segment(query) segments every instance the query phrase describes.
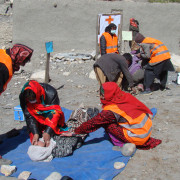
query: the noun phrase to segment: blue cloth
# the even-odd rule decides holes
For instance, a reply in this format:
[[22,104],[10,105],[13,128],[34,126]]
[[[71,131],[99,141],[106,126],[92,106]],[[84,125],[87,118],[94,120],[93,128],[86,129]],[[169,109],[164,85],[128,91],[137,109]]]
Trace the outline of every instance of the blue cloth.
[[[30,140],[26,128],[21,130],[20,135],[12,138],[6,139],[0,146],[0,154],[3,158],[12,160],[12,165],[15,165],[17,167],[17,171],[10,176],[17,177],[23,171],[28,171],[32,172],[30,179],[34,178],[38,180],[43,180],[53,172],[59,172],[63,176],[67,175],[75,180],[92,180],[99,179],[110,180],[124,169],[125,167],[119,170],[114,169],[114,162],[124,162],[126,166],[130,158],[131,157],[126,157],[122,155],[120,151],[113,151],[112,148],[113,146],[103,128],[101,128],[95,132],[89,134],[85,141],[84,145],[80,148],[74,151],[73,155],[67,157],[59,158],[55,158],[50,162],[35,162],[31,161],[27,154],[28,147],[30,146]],[[65,115],[65,118],[67,121],[72,111],[64,108],[62,108]]]

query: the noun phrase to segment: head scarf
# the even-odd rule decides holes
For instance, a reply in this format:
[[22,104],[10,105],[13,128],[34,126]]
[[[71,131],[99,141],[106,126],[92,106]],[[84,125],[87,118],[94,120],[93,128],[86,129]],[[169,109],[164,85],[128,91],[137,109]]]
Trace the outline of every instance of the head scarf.
[[110,34],[110,32],[113,27],[117,28],[117,26],[113,23],[111,23],[105,28],[105,32],[109,32]]
[[32,80],[28,82],[27,82],[22,89],[21,93],[23,93],[28,89],[32,90],[36,95],[36,103],[30,103],[25,99],[27,107],[27,109],[29,112],[40,124],[48,126],[52,128],[56,134],[61,134],[59,126],[61,127],[64,126],[65,119],[64,118],[64,114],[62,111],[60,106],[58,105],[46,105],[45,102],[45,92],[44,88],[36,81]]
[[45,98],[45,92],[44,88],[36,81],[32,80],[30,81],[28,81],[24,86],[22,89],[22,93],[28,89],[32,90],[36,95],[36,98],[37,104],[44,104]]
[[33,50],[30,48],[24,45],[20,44],[16,44],[11,48],[10,49],[10,56],[12,60],[13,67],[13,71],[18,71],[20,68],[20,64],[21,66],[23,62],[29,60],[30,60],[31,56],[32,56]]
[[135,42],[138,43],[142,43],[142,42],[145,38],[141,33],[137,33],[135,37]]
[[138,28],[139,22],[133,18],[130,18],[130,25],[134,27]]
[[135,118],[144,113],[152,114],[152,113],[149,108],[148,108],[141,102],[136,98],[129,93],[127,93],[121,90],[115,82],[107,82],[102,85],[102,86],[104,90],[104,99],[100,99],[102,104],[103,104],[103,107],[107,105],[116,104],[122,111],[126,112],[127,115],[133,118]]

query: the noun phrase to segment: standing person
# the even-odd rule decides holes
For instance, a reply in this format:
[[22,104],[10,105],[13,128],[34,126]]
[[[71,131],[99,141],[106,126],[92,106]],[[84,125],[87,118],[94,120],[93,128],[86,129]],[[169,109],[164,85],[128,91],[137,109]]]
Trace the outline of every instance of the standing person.
[[29,132],[30,138],[32,145],[37,145],[40,137],[44,137],[43,138],[45,144],[45,148],[49,146],[51,136],[55,133],[56,134],[60,134],[60,127],[64,127],[65,126],[64,121],[65,121],[64,117],[64,113],[63,113],[59,104],[59,98],[56,89],[49,85],[50,84],[41,83],[41,84],[36,81],[32,80],[25,84],[19,96],[20,100],[20,105],[23,111]]
[[135,37],[136,35],[139,31],[139,23],[136,19],[132,18],[130,18],[129,32],[130,31],[132,31],[132,41],[129,41],[129,45],[131,49],[131,51],[139,49],[139,48],[136,42],[135,41]]
[[168,71],[174,71],[174,68],[170,60],[171,57],[167,47],[160,41],[156,39],[149,37],[144,37],[142,34],[138,33],[135,38],[136,43],[139,43],[140,47],[140,52],[139,56],[144,59],[143,61],[147,60],[148,61],[146,66],[145,69],[144,81],[145,91],[141,93],[146,94],[151,94],[151,87],[153,83],[155,78],[158,78],[160,81],[160,89],[162,90],[166,89],[166,85],[168,76]]
[[106,54],[102,56],[98,59],[94,65],[94,69],[96,76],[97,79],[100,85],[101,85],[106,82],[110,81],[111,82],[116,82],[120,88],[121,86],[122,88],[122,82],[123,78],[126,78],[128,85],[131,90],[135,91],[134,87],[133,86],[133,80],[131,75],[128,69],[128,65],[126,59],[127,58],[123,56],[115,53],[111,53],[113,54]]
[[15,71],[18,71],[20,68],[20,66],[24,66],[27,62],[29,62],[31,57],[33,53],[33,50],[30,48],[24,45],[20,44],[15,44],[12,48],[6,49],[0,49],[0,94],[6,90],[7,86],[7,85],[10,81]]
[[107,54],[110,53],[118,53],[118,37],[116,36],[116,32],[117,26],[113,23],[110,24],[105,28],[105,32],[101,35],[100,40],[100,51],[101,55]]
[[150,149],[155,147],[162,142],[161,140],[155,139],[151,137],[152,127],[152,123],[151,119],[152,113],[145,105],[129,93],[124,92],[118,87],[116,83],[112,82],[106,82],[101,86],[100,91],[100,102],[101,100],[103,110],[97,115],[91,119],[84,123],[79,127],[75,129],[74,133],[70,132],[63,133],[62,136],[71,136],[74,134],[82,134],[89,133],[93,132],[102,127],[103,127],[108,134],[109,134],[111,139],[114,144],[119,141],[119,144],[124,143],[131,143],[136,144],[137,148],[144,149]]

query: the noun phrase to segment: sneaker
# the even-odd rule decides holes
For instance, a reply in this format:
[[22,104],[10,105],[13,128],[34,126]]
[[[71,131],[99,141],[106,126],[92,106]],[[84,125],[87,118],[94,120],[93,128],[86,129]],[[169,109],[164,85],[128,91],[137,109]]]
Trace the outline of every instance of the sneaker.
[[139,94],[147,95],[151,95],[152,93],[152,91],[150,90],[146,90],[142,92]]

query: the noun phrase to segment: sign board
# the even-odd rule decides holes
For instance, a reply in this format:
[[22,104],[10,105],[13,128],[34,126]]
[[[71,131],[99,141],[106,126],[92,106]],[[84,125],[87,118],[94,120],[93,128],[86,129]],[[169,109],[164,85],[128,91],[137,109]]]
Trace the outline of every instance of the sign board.
[[49,41],[51,42],[46,42],[45,44],[47,53],[49,53],[53,52],[53,41]]
[[132,31],[122,31],[122,41],[132,41]]

